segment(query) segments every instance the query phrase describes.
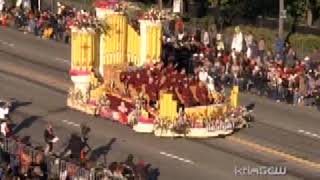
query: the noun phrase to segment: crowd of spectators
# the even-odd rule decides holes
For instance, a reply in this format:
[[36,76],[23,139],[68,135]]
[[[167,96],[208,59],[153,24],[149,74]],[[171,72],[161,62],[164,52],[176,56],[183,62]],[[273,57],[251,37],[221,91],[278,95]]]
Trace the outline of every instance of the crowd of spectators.
[[94,16],[87,12],[83,10],[80,11],[72,7],[63,5],[58,2],[58,9],[56,13],[49,10],[44,10],[40,11],[26,7],[19,7],[13,6],[9,7],[5,6],[4,7],[0,14],[1,18],[0,19],[1,24],[5,26],[9,26],[14,27],[25,33],[33,34],[39,38],[56,40],[57,41],[61,41],[65,43],[70,43],[71,29],[69,28],[73,25],[80,24],[83,26],[88,26],[94,24]]
[[39,180],[58,179],[62,180],[69,179],[79,179],[112,180],[156,180],[159,175],[159,170],[146,163],[143,161],[134,162],[134,156],[130,154],[124,162],[112,162],[107,166],[103,163],[97,166],[92,166],[89,162],[85,164],[77,164],[80,162],[62,158],[55,155],[46,155],[42,147],[33,147],[29,144],[20,140],[6,139],[0,138],[0,179],[7,180],[20,178],[21,179],[41,179]]
[[[209,31],[198,29],[194,31],[186,31],[183,22],[178,21],[174,29],[170,31],[170,27],[165,28],[167,30],[163,40],[163,59],[166,64],[172,63],[176,64],[178,68],[185,68],[189,74],[193,74],[201,78],[205,73],[207,83],[213,78],[216,91],[224,90],[226,86],[239,85],[240,90],[256,94],[262,96],[266,96],[278,102],[284,102],[295,105],[304,105],[308,106],[315,105],[319,106],[320,102],[319,98],[320,92],[320,66],[319,59],[307,56],[302,58],[297,55],[289,43],[285,43],[279,37],[276,41],[274,54],[267,50],[263,37],[254,37],[250,32],[243,35],[238,29],[234,36],[231,43],[225,41],[222,34],[215,34]],[[236,37],[241,33],[242,39],[241,49],[239,50],[234,47],[233,42],[237,40]]]

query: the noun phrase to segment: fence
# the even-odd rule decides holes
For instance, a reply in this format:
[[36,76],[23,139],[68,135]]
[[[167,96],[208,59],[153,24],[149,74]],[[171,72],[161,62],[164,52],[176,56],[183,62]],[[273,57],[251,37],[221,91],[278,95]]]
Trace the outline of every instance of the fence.
[[43,158],[43,162],[46,166],[47,172],[42,172],[46,179],[58,179],[62,180],[67,179],[67,175],[69,179],[80,180],[102,180],[104,176],[103,168],[99,169],[95,167],[90,169],[82,166],[74,162],[69,161],[57,156],[51,155],[45,156],[43,152],[40,148],[36,148],[22,143],[13,139],[5,138],[2,142],[0,147],[2,150],[1,152],[7,153],[10,157],[10,165],[14,161],[18,161],[19,173],[27,173],[37,165],[39,165],[39,157]]

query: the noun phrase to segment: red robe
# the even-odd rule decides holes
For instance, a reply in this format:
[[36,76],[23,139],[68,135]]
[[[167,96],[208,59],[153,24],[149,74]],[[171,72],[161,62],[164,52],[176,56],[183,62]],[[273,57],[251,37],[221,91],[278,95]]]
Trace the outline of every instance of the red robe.
[[159,88],[158,86],[155,82],[151,84],[149,82],[146,86],[146,92],[150,99],[150,100],[155,101],[159,100],[158,99],[158,94]]
[[199,86],[199,84],[196,88],[196,96],[199,101],[200,105],[208,105],[209,103],[210,102],[207,88],[204,86]]
[[193,105],[194,100],[193,99],[193,95],[190,89],[188,88],[186,88],[182,86],[180,86],[178,90],[184,102],[183,103],[185,107],[189,107]]

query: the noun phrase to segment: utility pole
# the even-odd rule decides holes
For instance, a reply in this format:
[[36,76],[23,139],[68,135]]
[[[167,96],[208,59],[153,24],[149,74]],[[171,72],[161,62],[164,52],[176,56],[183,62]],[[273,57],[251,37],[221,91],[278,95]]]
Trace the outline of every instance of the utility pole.
[[161,11],[163,8],[163,1],[162,0],[158,0],[159,8]]
[[284,21],[286,14],[286,12],[284,8],[284,0],[279,0],[279,38],[283,39],[281,38],[283,38]]
[[54,11],[54,0],[51,0],[51,10],[53,14]]

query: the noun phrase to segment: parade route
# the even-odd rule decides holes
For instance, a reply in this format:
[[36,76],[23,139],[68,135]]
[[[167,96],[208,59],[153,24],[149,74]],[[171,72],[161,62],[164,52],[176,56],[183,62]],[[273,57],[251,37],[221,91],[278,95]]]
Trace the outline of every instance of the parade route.
[[[226,139],[191,140],[185,139],[161,139],[148,135],[136,134],[129,129],[112,122],[89,116],[71,110],[65,107],[66,95],[63,91],[67,90],[68,79],[66,75],[69,65],[68,61],[70,48],[66,45],[40,40],[9,29],[4,30],[0,27],[0,38],[4,44],[0,45],[0,69],[1,97],[11,98],[13,97],[22,102],[31,102],[31,104],[19,107],[13,117],[21,124],[28,120],[29,124],[28,128],[23,128],[18,133],[31,136],[34,142],[43,144],[42,132],[47,121],[51,121],[58,130],[58,135],[62,139],[58,146],[62,148],[68,138],[70,133],[79,129],[79,124],[84,121],[88,121],[93,130],[91,141],[92,145],[97,147],[105,145],[111,138],[118,138],[108,155],[108,161],[124,159],[130,153],[160,168],[160,179],[204,179],[234,179],[234,166],[246,165],[254,166],[279,164],[289,166],[289,175],[282,177],[261,177],[267,179],[316,179],[320,177],[315,170],[310,169],[310,172],[302,171],[300,166],[291,162],[281,161],[281,158],[270,156],[266,154],[254,152],[255,150],[234,143]],[[273,149],[278,149],[308,160],[320,163],[319,155],[320,141],[316,137],[319,133],[319,112],[311,109],[283,106],[248,94],[241,96],[241,102],[245,104],[251,102],[256,102],[255,113],[257,120],[250,129],[244,129],[233,136],[245,139],[258,144],[262,144]],[[24,77],[23,73],[29,74],[31,79],[34,73],[35,82],[19,79],[19,74]],[[9,65],[12,69],[17,68],[13,75],[3,72]],[[257,177],[237,177],[237,179],[257,179]],[[50,78],[53,83],[43,82]],[[48,87],[39,85],[40,81]],[[56,83],[56,89],[51,88]],[[41,75],[46,77],[37,77]]]

